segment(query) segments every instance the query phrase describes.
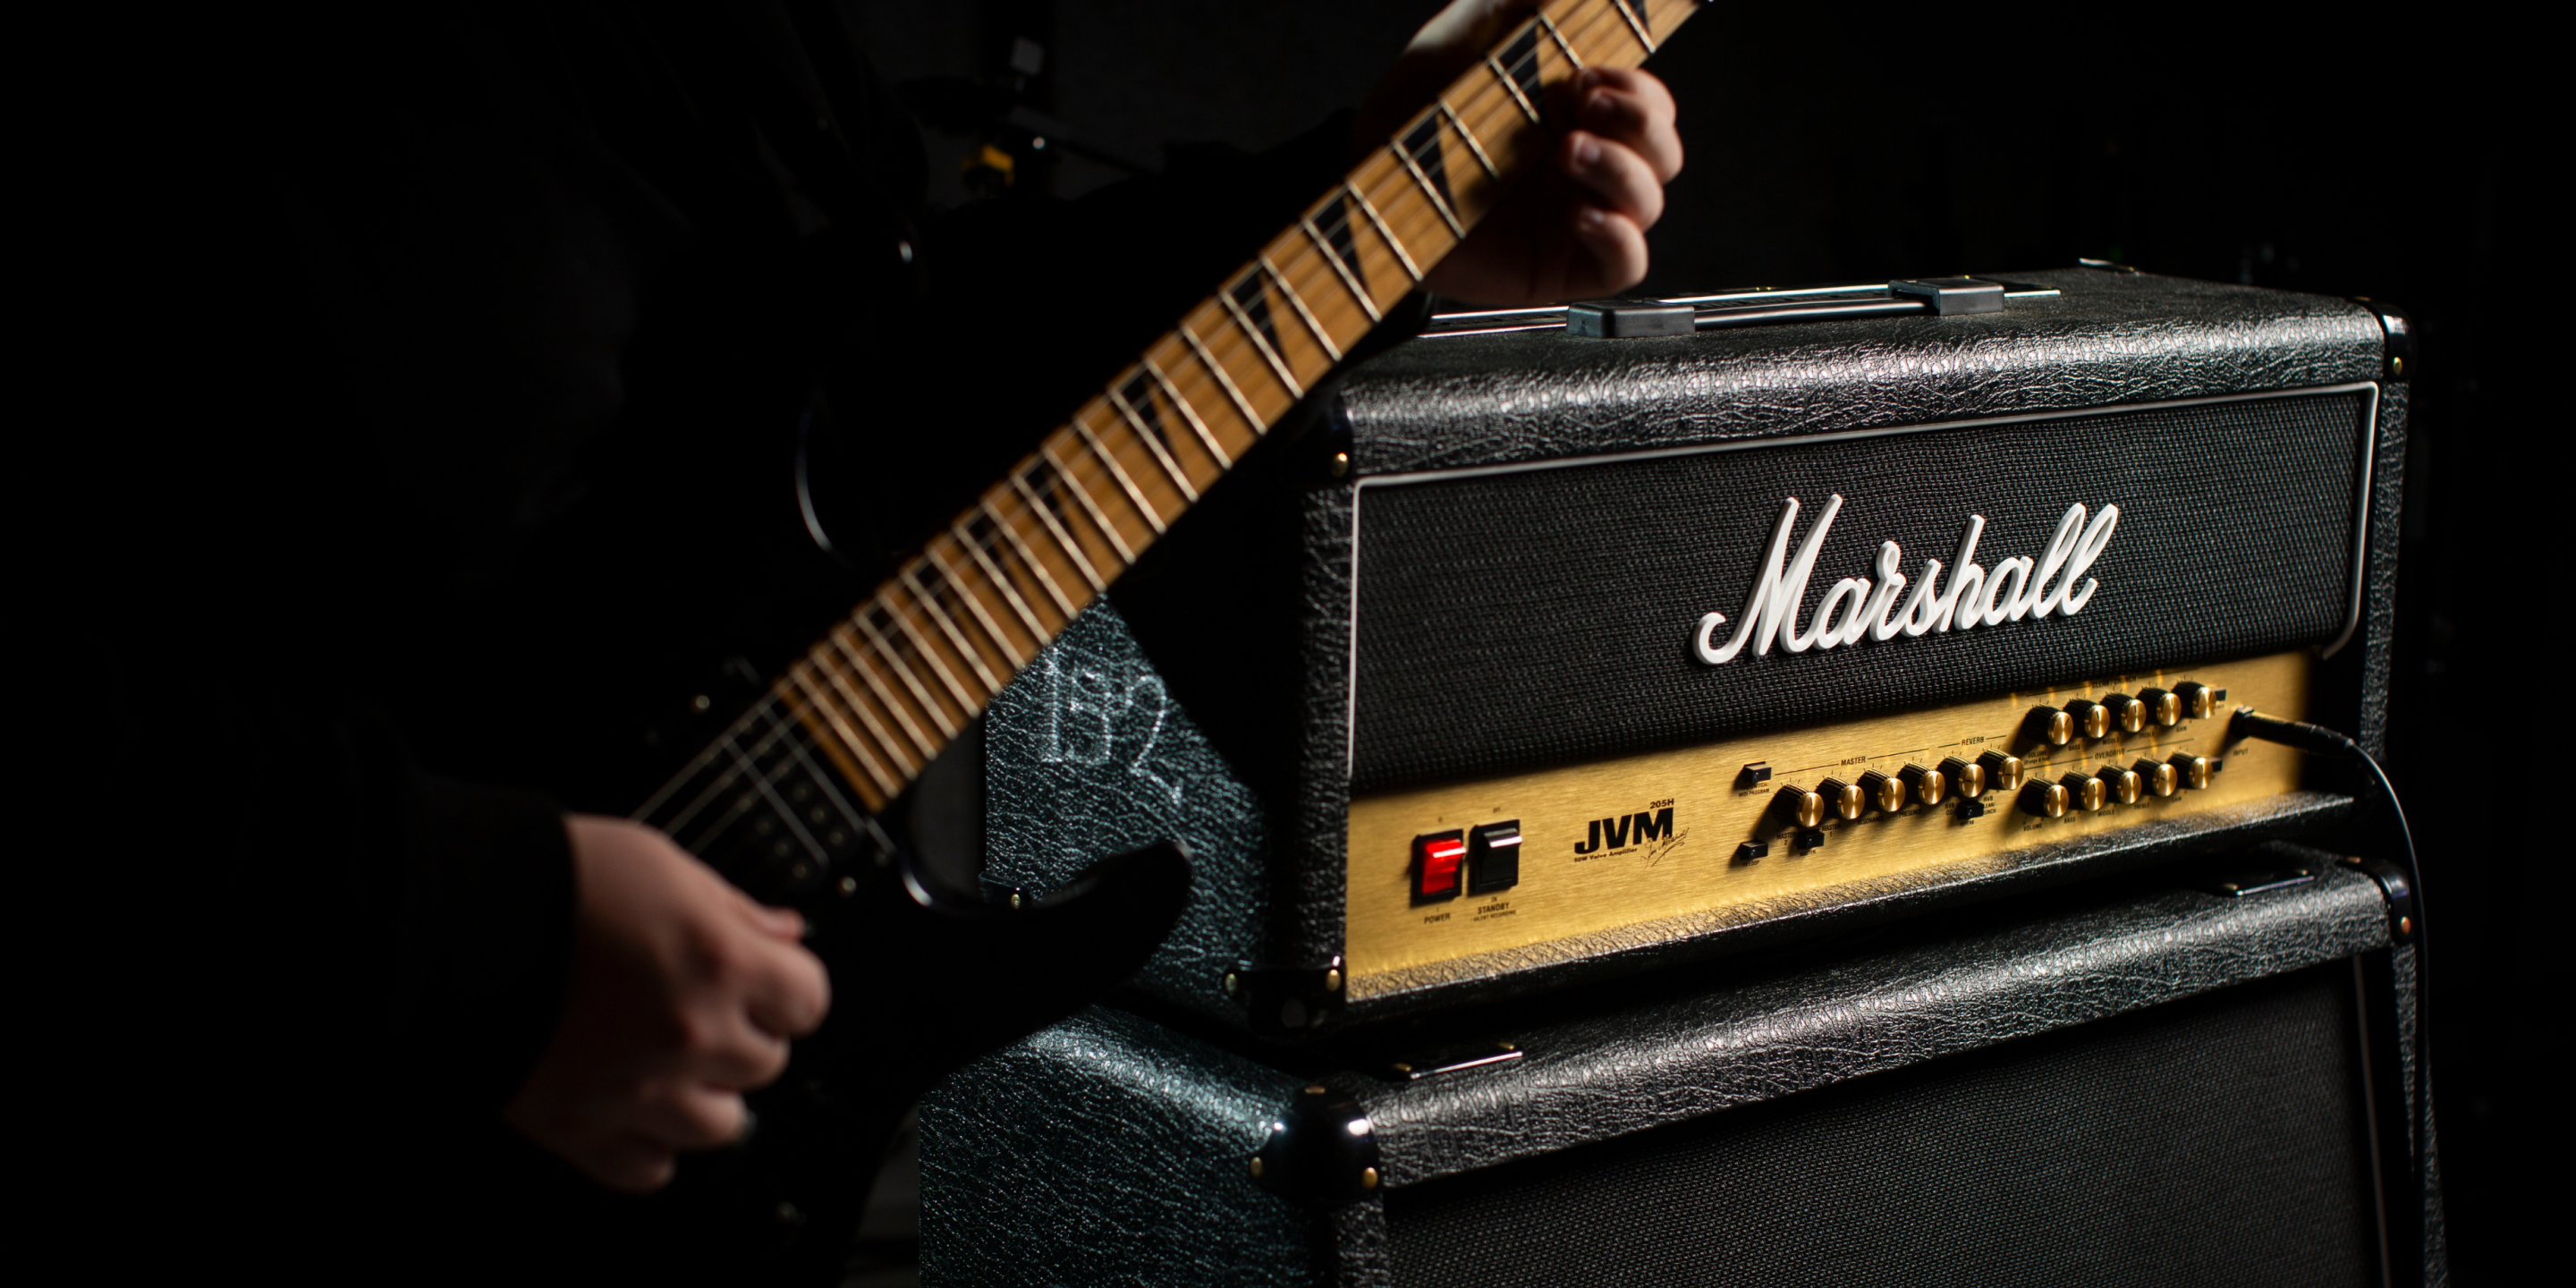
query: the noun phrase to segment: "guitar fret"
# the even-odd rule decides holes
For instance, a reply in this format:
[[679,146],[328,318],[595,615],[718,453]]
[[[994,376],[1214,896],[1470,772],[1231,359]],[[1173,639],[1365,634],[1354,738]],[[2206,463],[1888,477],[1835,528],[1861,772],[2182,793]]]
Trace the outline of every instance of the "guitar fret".
[[1195,409],[1153,359],[1148,355],[1142,365],[1172,404],[1192,428],[1204,447],[1223,469],[1230,469],[1234,463],[1233,457],[1223,449]]
[[803,673],[804,663],[790,668],[789,679],[807,694],[807,709],[821,713],[843,745],[851,751],[879,794],[889,799],[900,793],[903,784],[900,778],[887,773],[883,765],[820,690]]
[[1343,356],[1340,348],[1324,330],[1301,297],[1288,282],[1265,252],[1258,260],[1259,265],[1269,276],[1325,352],[1331,361],[1338,363]]
[[[890,575],[873,597],[783,672],[766,695],[640,811],[743,879],[782,874],[811,855],[825,861],[878,831],[872,816],[902,794],[954,738],[1168,527],[1385,320],[1388,300],[1425,284],[1427,265],[1468,236],[1499,193],[1544,153],[1549,90],[1589,67],[1579,44],[1594,45],[1598,66],[1632,67],[1696,9],[1682,0],[1551,0],[1460,74],[1387,146],[1393,158],[1363,156],[1336,187],[1153,346],[1094,405],[1087,405]],[[1232,368],[1248,354],[1278,379],[1284,398]],[[1126,466],[1132,433],[1168,483]],[[1446,131],[1487,178],[1463,185]],[[1117,518],[1094,484],[1106,479],[1136,511]],[[1207,393],[1211,382],[1244,426],[1241,441]],[[1290,340],[1280,311],[1294,311],[1309,340]],[[1349,293],[1337,300],[1309,254]],[[1195,446],[1183,450],[1173,419],[1187,422]],[[1213,476],[1203,480],[1189,450],[1204,451]],[[1173,512],[1161,509],[1164,486],[1173,488]]]
[[1380,311],[1364,286],[1353,274],[1314,223],[1311,215],[1301,220],[1301,226],[1320,254],[1345,285],[1352,297],[1369,319],[1373,326],[1382,321]]
[[[1077,414],[1070,423],[1093,455],[1107,466],[1112,476],[1145,519],[1156,536],[1163,534],[1165,527],[1159,513],[1148,501],[1131,477],[1108,451]],[[1131,566],[1134,561],[1134,556],[1122,549],[1122,554]]]
[[1130,401],[1113,386],[1108,395],[1113,406],[1181,492],[1186,503],[1195,503],[1198,499],[1197,491],[1161,443],[1158,435],[1149,427]]
[[[1066,464],[1055,452],[1051,443],[1040,448],[1045,460],[1055,472],[1056,482],[1072,495],[1085,515],[1110,544],[1121,562],[1121,569],[1134,563],[1135,555],[1125,542],[1123,535],[1111,522],[1087,488],[1079,484]],[[1105,591],[1105,583],[1085,557],[1082,570],[1094,593]]]
[[[913,717],[912,709],[899,700],[878,674],[879,666],[861,654],[851,641],[856,637],[843,637],[848,628],[845,624],[826,635],[850,661],[851,668],[884,710],[894,719],[919,753],[924,764],[935,757],[942,743],[931,740]],[[882,640],[876,646],[882,650]]]
[[[919,764],[902,764],[906,778],[917,774],[936,753],[936,749],[927,742],[855,653],[840,637],[838,627],[825,638],[850,659],[851,668],[859,671],[861,680],[878,699],[877,705],[893,718],[920,753]],[[886,755],[900,763],[907,757],[904,743],[887,730],[870,710],[870,705],[842,673],[842,668],[817,662],[814,667],[842,697],[841,706],[857,716]]]
[[1372,203],[1353,185],[1346,181],[1343,187],[1359,207],[1379,234],[1395,252],[1399,261],[1417,286],[1423,281],[1424,275],[1403,244],[1394,234]]
[[[997,694],[1003,686],[985,665],[978,651],[967,640],[948,613],[938,605],[937,598],[918,582],[913,566],[906,566],[898,575],[922,602],[956,650],[974,672],[988,694]],[[951,582],[943,581],[962,600],[969,598]]]
[[1435,210],[1457,238],[1463,241],[1466,230],[1425,172],[1405,148],[1392,141],[1388,146],[1390,152],[1397,157],[1403,167],[1430,200]]
[[1488,53],[1483,60],[1485,65],[1526,117],[1529,123],[1538,124],[1541,115],[1514,80],[1492,54]]
[[1649,55],[1657,51],[1657,45],[1637,16],[1630,8],[1630,0],[1609,0],[1610,5],[1627,23],[1635,37]]
[[1257,437],[1265,432],[1263,420],[1248,401],[1226,371],[1216,360],[1192,329],[1185,322],[1177,332],[1206,369],[1212,374],[1243,416],[1247,424]]
[[[1552,19],[1543,11],[1536,15],[1536,20],[1559,47],[1563,55],[1579,72],[1585,69],[1585,63]],[[1610,0],[1613,4],[1617,0]]]
[[[913,696],[917,706],[941,730],[942,744],[956,736],[958,728],[932,694],[929,689],[903,660],[900,654],[868,619],[868,613],[862,611],[851,619],[867,636],[873,648],[894,670],[896,677]],[[870,607],[883,607],[879,601],[872,598]],[[928,753],[935,756],[935,748],[925,747]]]
[[[949,693],[960,709],[964,719],[971,719],[980,704],[964,687],[954,672],[938,654],[930,639],[919,630],[908,611],[888,602],[885,590],[881,588],[872,603],[883,609],[898,635],[912,645],[914,656]],[[956,731],[943,719],[943,731],[953,738]],[[940,710],[933,715],[944,716],[946,711]]]
[[[988,501],[979,500],[979,506],[1012,547],[1021,562],[1049,594],[1063,617],[1069,622],[1078,610],[1012,525],[1001,519]],[[1055,525],[1045,509],[1020,481],[1016,470],[1011,480],[1046,527],[1053,529]],[[1060,545],[1079,562],[1069,543],[1065,542],[1063,534],[1059,532],[1054,534]],[[1049,638],[1048,633],[1040,630],[1040,638]]]
[[1488,156],[1478,139],[1444,97],[1436,105],[1439,112],[1445,115],[1452,129],[1466,145],[1472,154],[1492,180],[1499,182],[1501,178],[1500,172]]
[[1260,330],[1233,299],[1231,292],[1221,291],[1216,298],[1274,371],[1293,399],[1301,399],[1304,395],[1303,387],[1279,355],[1264,338]]
[[[960,574],[943,558],[934,544],[925,549],[925,556],[949,585],[961,587],[959,594],[984,631],[1015,670],[1025,665],[1035,654],[1023,655],[1006,635],[984,605],[982,595],[963,590]],[[1001,579],[989,578],[1017,607],[1017,597]],[[1045,638],[1032,621],[1026,624],[1041,648]]]

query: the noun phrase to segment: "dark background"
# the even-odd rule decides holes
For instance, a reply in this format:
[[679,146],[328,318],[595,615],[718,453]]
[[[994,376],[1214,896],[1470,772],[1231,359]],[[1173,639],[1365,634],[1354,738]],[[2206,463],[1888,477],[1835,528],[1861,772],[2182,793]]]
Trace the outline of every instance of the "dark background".
[[[2065,266],[2086,255],[2162,273],[2401,303],[2421,326],[2406,480],[2389,770],[2414,807],[2430,917],[2437,1100],[2457,1279],[2470,1285],[2518,1279],[2546,1195],[2565,1190],[2564,1165],[2539,1157],[2535,1065],[2564,971],[2541,971],[2540,825],[2551,787],[2515,781],[2539,761],[2501,753],[2555,727],[2559,684],[2529,664],[2562,606],[2535,517],[2564,479],[2540,391],[2550,299],[2539,206],[2547,189],[2525,58],[2539,37],[2458,6],[2408,10],[2319,5],[1874,10],[1717,3],[1650,64],[1675,90],[1690,158],[1653,240],[1655,267],[1644,289],[1667,293]],[[860,2],[873,57],[892,82],[949,75],[1016,92],[1092,149],[1159,166],[1173,143],[1270,147],[1357,101],[1434,1],[1006,0],[919,6]],[[951,124],[928,132],[934,201],[954,204],[1003,189],[972,157],[996,139],[1016,160],[1004,200],[1080,195],[1117,179],[1115,167]]]

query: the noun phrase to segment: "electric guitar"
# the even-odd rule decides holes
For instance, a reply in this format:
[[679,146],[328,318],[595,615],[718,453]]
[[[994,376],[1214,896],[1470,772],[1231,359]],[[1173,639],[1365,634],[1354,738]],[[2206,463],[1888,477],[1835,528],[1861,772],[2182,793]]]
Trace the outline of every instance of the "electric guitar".
[[1700,0],[1554,0],[1514,30],[1057,428],[737,712],[632,816],[661,829],[759,898],[807,911],[837,997],[831,1022],[800,1047],[788,1075],[751,1101],[761,1126],[745,1148],[687,1164],[665,1207],[699,1227],[651,1271],[680,1278],[831,1280],[839,1272],[876,1154],[897,1116],[950,1067],[1071,1013],[1135,970],[1176,918],[1188,884],[1186,856],[1170,845],[1104,861],[1070,889],[1020,909],[963,901],[924,879],[878,821],[1021,670],[1346,360],[1550,146],[1543,107],[1552,87],[1590,66],[1635,67],[1700,6]]

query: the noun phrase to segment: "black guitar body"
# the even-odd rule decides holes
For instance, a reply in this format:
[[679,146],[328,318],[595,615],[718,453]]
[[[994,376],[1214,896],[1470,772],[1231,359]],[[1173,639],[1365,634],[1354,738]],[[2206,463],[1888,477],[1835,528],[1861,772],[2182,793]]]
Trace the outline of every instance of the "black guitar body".
[[[822,1031],[798,1043],[787,1074],[748,1098],[757,1128],[741,1147],[684,1158],[673,1185],[645,1199],[610,1194],[505,1130],[452,1145],[429,1209],[387,1222],[416,1248],[423,1279],[700,1284],[833,1283],[841,1276],[880,1155],[912,1104],[951,1068],[1079,1010],[1130,977],[1174,923],[1190,883],[1185,851],[1169,844],[1103,860],[1077,885],[1025,907],[985,902],[954,862],[936,873],[906,841],[918,788],[838,839],[829,862],[776,862],[758,826],[678,839],[756,899],[801,910],[832,979],[833,1007]],[[849,444],[814,416],[788,412],[728,436],[628,434],[554,489],[560,506],[457,595],[463,606],[421,622],[404,687],[387,697],[425,764],[445,773],[542,789],[573,810],[624,815],[693,763],[795,654],[865,597],[882,571],[879,534],[832,542],[864,521],[866,498],[847,489]],[[787,793],[825,788],[782,767],[762,776]]]

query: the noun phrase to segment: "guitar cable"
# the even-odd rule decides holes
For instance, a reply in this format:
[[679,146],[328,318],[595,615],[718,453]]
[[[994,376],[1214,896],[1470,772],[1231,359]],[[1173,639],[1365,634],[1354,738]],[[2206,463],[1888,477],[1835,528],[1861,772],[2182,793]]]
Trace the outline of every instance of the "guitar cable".
[[[2398,795],[2380,763],[2353,739],[2325,726],[2265,716],[2249,706],[2237,708],[2231,719],[2227,739],[2252,738],[2287,746],[2308,754],[2351,761],[2362,767],[2394,820],[2404,855],[2403,864],[2412,919],[2414,1019],[2412,1041],[2416,1088],[2421,1096],[2421,1109],[2412,1127],[2420,1138],[2415,1149],[2416,1192],[2411,1202],[2421,1204],[2430,1189],[2434,1137],[2429,1064],[2429,992],[2427,907],[2415,843]],[[2419,1217],[2417,1254],[2420,1259],[2429,1235]]]

